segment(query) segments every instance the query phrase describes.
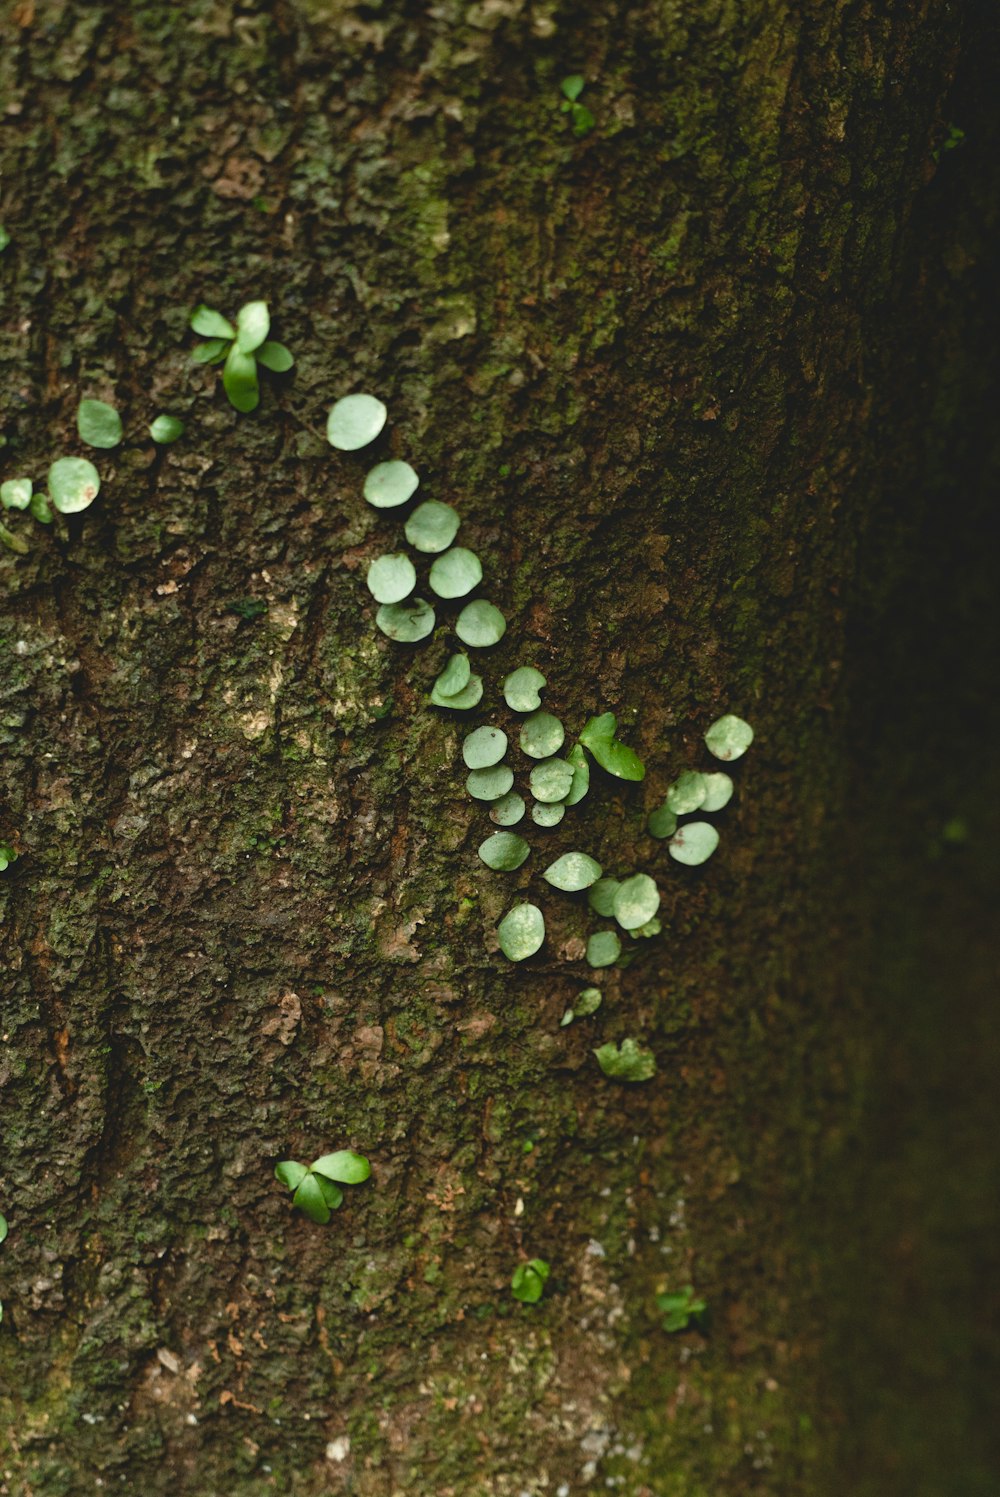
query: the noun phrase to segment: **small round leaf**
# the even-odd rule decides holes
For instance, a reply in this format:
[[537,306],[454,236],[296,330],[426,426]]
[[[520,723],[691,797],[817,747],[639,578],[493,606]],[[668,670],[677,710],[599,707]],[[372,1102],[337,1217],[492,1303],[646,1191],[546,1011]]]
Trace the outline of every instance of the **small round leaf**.
[[402,460],[388,460],[375,465],[366,476],[363,491],[365,500],[375,508],[386,509],[401,506],[409,500],[419,485],[418,475],[409,463]]
[[479,847],[479,857],[490,868],[499,871],[512,871],[522,866],[530,853],[530,845],[521,837],[515,833],[503,831],[492,834]]
[[28,478],[20,478],[5,481],[0,486],[0,503],[6,509],[24,510],[28,508],[32,499],[33,487],[32,480]]
[[464,762],[469,769],[480,769],[498,764],[503,758],[507,749],[508,741],[506,733],[501,729],[491,726],[482,726],[472,731],[464,740],[462,752]]
[[[418,597],[403,603],[386,604],[380,607],[376,615],[376,623],[379,629],[391,639],[401,643],[414,643],[426,638],[433,630],[435,623],[434,609],[425,601]],[[456,699],[448,705],[457,705]]]
[[754,734],[749,724],[734,714],[727,714],[712,724],[705,734],[705,742],[710,751],[716,758],[728,762],[742,757],[753,742]]
[[61,458],[52,464],[48,473],[48,487],[53,506],[60,512],[66,514],[80,512],[92,504],[100,489],[100,477],[95,467],[87,459],[73,458]]
[[465,606],[459,615],[455,625],[456,633],[463,643],[472,648],[487,648],[499,642],[506,630],[506,621],[502,613],[492,604],[484,600],[475,600]]
[[484,801],[494,801],[505,795],[512,788],[514,777],[511,769],[503,764],[489,767],[473,769],[466,779],[466,789],[473,798]]
[[544,827],[552,827],[560,823],[565,814],[565,806],[561,803],[546,803],[536,802],[532,807],[531,816],[535,824]]
[[329,413],[327,421],[327,437],[330,444],[338,450],[354,451],[369,445],[381,432],[387,419],[387,408],[382,401],[369,394],[359,393],[343,397],[334,404]]
[[154,419],[149,428],[150,435],[155,442],[162,445],[167,445],[177,440],[183,433],[185,429],[185,423],[178,418],[168,414],[160,414]]
[[696,771],[684,771],[668,790],[665,801],[666,806],[677,815],[689,814],[701,807],[707,793],[707,787],[704,776]]
[[407,541],[417,550],[428,555],[445,551],[451,544],[460,526],[459,516],[451,506],[438,501],[428,500],[417,506],[407,520],[404,529]]
[[618,935],[613,931],[601,931],[591,935],[588,940],[586,950],[586,959],[589,965],[595,968],[611,966],[621,954],[621,945]]
[[639,873],[621,882],[614,895],[613,908],[614,917],[624,929],[632,930],[644,925],[654,917],[660,905],[660,896],[654,880],[647,874]]
[[471,671],[469,659],[464,653],[456,653],[451,656],[434,683],[434,689],[442,697],[452,696],[464,690],[470,681]]
[[467,596],[482,580],[482,566],[477,554],[463,547],[454,547],[436,558],[430,569],[429,586],[441,599],[452,599]]
[[494,802],[490,809],[490,819],[496,824],[503,826],[510,826],[518,824],[524,816],[526,808],[523,798],[514,791],[510,791]]
[[647,823],[647,828],[651,836],[660,839],[671,837],[677,828],[677,814],[664,803],[650,814]]
[[612,917],[614,912],[614,899],[619,886],[619,881],[609,877],[602,877],[588,891],[588,903],[595,912],[604,917]]
[[525,720],[520,733],[520,745],[525,754],[536,759],[543,759],[557,754],[565,740],[565,730],[559,719],[546,711],[535,711]]
[[120,444],[123,436],[123,429],[120,415],[114,407],[102,401],[88,398],[80,401],[77,416],[77,425],[80,438],[90,446],[102,449],[111,449]]
[[482,677],[472,673],[465,687],[458,692],[445,695],[439,692],[437,683],[433,686],[430,699],[433,705],[458,711],[469,710],[477,706],[483,696],[483,686]]
[[602,994],[600,989],[595,987],[588,987],[579,993],[574,1003],[574,1012],[576,1016],[587,1016],[597,1011],[602,1002]]
[[668,851],[676,861],[689,866],[696,866],[705,862],[715,851],[719,843],[719,833],[709,822],[695,821],[686,824],[678,829],[668,844]]
[[530,775],[530,788],[535,799],[544,803],[553,803],[562,801],[569,792],[573,782],[573,767],[563,759],[552,758],[542,761],[533,768]]
[[541,947],[545,934],[545,923],[541,910],[533,904],[523,903],[512,908],[499,924],[498,936],[501,949],[511,961],[521,961],[534,955]]
[[371,1166],[368,1159],[349,1150],[341,1150],[322,1156],[314,1161],[310,1167],[312,1171],[336,1182],[352,1184],[360,1183],[368,1179],[371,1173]]
[[383,604],[401,603],[413,590],[416,584],[416,573],[412,563],[404,553],[393,553],[379,557],[370,564],[366,579],[369,590],[376,601]]
[[546,684],[546,678],[535,667],[525,666],[517,669],[505,678],[503,685],[503,693],[508,706],[514,711],[523,712],[532,712],[540,706],[540,691]]
[[569,851],[561,856],[544,871],[543,878],[554,887],[567,892],[576,892],[590,887],[601,878],[602,872],[600,865],[590,856],[578,851]]
[[700,808],[704,813],[712,813],[723,809],[730,801],[734,792],[734,783],[730,776],[721,771],[702,775],[706,785],[706,796]]

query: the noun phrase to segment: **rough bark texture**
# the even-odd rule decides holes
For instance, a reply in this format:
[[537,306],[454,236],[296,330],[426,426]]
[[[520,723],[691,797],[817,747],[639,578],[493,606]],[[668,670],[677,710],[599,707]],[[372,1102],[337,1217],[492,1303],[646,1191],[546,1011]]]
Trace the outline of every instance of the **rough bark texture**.
[[[104,487],[86,514],[50,531],[18,521],[29,556],[3,555],[3,1492],[59,1497],[103,1486],[144,1492],[456,1497],[619,1491],[629,1497],[989,1491],[997,1459],[964,1376],[936,1450],[925,1437],[944,1361],[914,1325],[935,1252],[914,1253],[909,1299],[853,1271],[845,1212],[874,1209],[867,1243],[884,1260],[895,1229],[880,1226],[865,1137],[882,1157],[920,1240],[927,1159],[893,1146],[880,1038],[906,1014],[905,990],[920,955],[894,911],[928,911],[941,861],[913,871],[914,844],[894,836],[892,732],[858,752],[878,715],[866,630],[894,620],[877,662],[902,698],[920,642],[900,601],[935,557],[933,510],[957,472],[981,468],[985,242],[991,222],[975,60],[984,45],[978,8],[943,1],[5,6],[0,88],[5,166],[1,217],[14,241],[1,257],[4,471],[41,476],[55,455],[78,450],[73,415],[82,393],[112,398],[124,413],[127,443],[99,460]],[[391,646],[375,629],[363,572],[399,542],[393,514],[377,515],[360,498],[367,457],[334,454],[321,438],[331,400],[352,388],[386,398],[392,415],[375,455],[407,456],[427,493],[455,503],[511,627],[488,657],[483,715],[506,722],[498,683],[518,663],[546,673],[547,703],[576,732],[596,710],[645,756],[647,783],[637,790],[596,778],[518,875],[491,874],[475,848],[491,827],[465,795],[458,745],[467,725],[427,707],[448,629],[416,650]],[[588,973],[579,938],[600,922],[537,876],[551,855],[573,846],[656,875],[664,894],[665,935],[604,979],[596,1018],[558,1027]],[[748,716],[757,730],[721,844],[704,870],[677,870],[642,817],[680,769],[706,765],[701,734],[722,710]],[[211,371],[192,366],[189,308],[267,297],[295,376],[268,382],[258,414],[239,417]],[[291,1212],[272,1166],[349,1143],[372,1157],[373,1182],[352,1192],[327,1229]],[[926,790],[941,739],[907,695],[909,797],[919,861],[954,808]],[[496,950],[496,923],[519,889],[533,889],[550,920],[541,957],[514,968]],[[973,1294],[994,1222],[969,1170],[948,1222],[974,1250],[951,1284]],[[658,1075],[642,1087],[609,1082],[591,1047],[638,1035],[655,1051]],[[707,1334],[665,1335],[656,1290],[693,1282],[712,1307]],[[911,1331],[924,1385],[900,1412],[877,1393]],[[996,1355],[963,1307],[932,1321],[954,1360]],[[533,1309],[511,1300],[509,1274],[524,1254],[554,1265],[546,1299]],[[578,139],[559,107],[561,77],[580,70],[597,125]],[[143,436],[160,410],[188,422],[181,443],[156,450]],[[932,996],[921,1041],[932,1052],[946,1026]],[[871,843],[843,832],[853,810],[870,812]],[[955,922],[974,922],[967,884],[953,893]],[[944,690],[953,658],[942,646],[935,678]],[[931,1073],[900,1061],[900,1086]]]

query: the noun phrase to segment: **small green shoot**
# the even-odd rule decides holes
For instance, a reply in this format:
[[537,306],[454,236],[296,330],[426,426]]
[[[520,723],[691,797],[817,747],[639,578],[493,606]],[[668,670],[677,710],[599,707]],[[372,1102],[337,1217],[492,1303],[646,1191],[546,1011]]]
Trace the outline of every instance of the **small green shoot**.
[[17,860],[18,855],[15,849],[8,843],[0,842],[0,872],[5,871],[9,865]]
[[258,364],[275,373],[287,372],[295,361],[285,345],[268,340],[270,320],[267,304],[261,300],[244,304],[237,313],[236,326],[218,312],[203,305],[196,308],[190,319],[191,330],[207,340],[196,348],[193,357],[197,363],[223,364],[223,385],[230,404],[240,413],[249,413],[259,405],[259,387]]
[[81,440],[91,447],[102,449],[113,449],[121,443],[123,436],[123,428],[121,418],[117,410],[109,404],[100,400],[85,398],[80,401],[77,416],[77,429]]
[[560,1022],[560,1027],[566,1027],[576,1019],[590,1015],[598,1010],[602,1002],[602,995],[601,990],[595,987],[588,987],[580,992],[575,1001],[573,1006],[565,1011]]
[[693,1287],[689,1285],[677,1293],[661,1293],[656,1296],[657,1307],[664,1314],[663,1329],[671,1333],[685,1331],[693,1320],[697,1326],[708,1307],[705,1300],[695,1297]]
[[596,1049],[594,1053],[603,1072],[608,1077],[629,1082],[640,1082],[650,1080],[656,1073],[656,1064],[653,1055],[632,1038],[625,1038],[618,1047],[609,1042]]
[[633,751],[616,739],[617,720],[615,714],[609,712],[590,719],[579,736],[579,740],[602,768],[613,775],[624,780],[638,782],[644,778],[645,770],[643,763]]
[[368,1179],[371,1173],[370,1160],[348,1150],[341,1150],[318,1158],[308,1167],[294,1161],[282,1161],[275,1167],[274,1176],[293,1192],[293,1205],[299,1208],[313,1221],[322,1225],[329,1221],[332,1210],[339,1208],[344,1198],[340,1184],[358,1184]]
[[165,413],[157,416],[149,426],[149,434],[155,442],[161,445],[167,445],[173,443],[183,435],[185,428],[185,423],[177,417]]
[[540,706],[540,690],[546,686],[546,679],[542,673],[533,667],[525,666],[517,669],[507,676],[503,683],[503,693],[508,706],[514,711],[523,712],[532,712]]
[[517,1266],[511,1280],[511,1290],[514,1298],[522,1303],[531,1304],[537,1303],[541,1298],[551,1271],[550,1264],[544,1260],[536,1258]]
[[574,134],[581,137],[588,133],[596,123],[595,117],[587,107],[579,102],[579,97],[585,85],[585,80],[582,75],[574,74],[563,79],[560,86],[563,97],[560,107],[562,113],[570,114]]

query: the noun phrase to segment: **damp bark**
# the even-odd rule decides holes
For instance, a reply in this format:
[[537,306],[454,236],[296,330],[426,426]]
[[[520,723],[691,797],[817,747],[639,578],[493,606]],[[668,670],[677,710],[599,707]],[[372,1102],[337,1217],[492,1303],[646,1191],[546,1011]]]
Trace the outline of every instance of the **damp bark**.
[[[939,1493],[934,1470],[983,1493],[997,1456],[969,1385],[947,1367],[994,1355],[969,1303],[911,1342],[922,1372],[905,1407],[881,1394],[942,1258],[920,1199],[931,1150],[899,1149],[899,1195],[912,1209],[911,1299],[856,1345],[852,1274],[851,1211],[867,1211],[870,1261],[896,1262],[872,1174],[873,1138],[892,1154],[885,1016],[904,1014],[907,984],[928,985],[919,1046],[894,1071],[919,1089],[947,1020],[915,912],[935,905],[933,858],[947,854],[954,921],[973,921],[982,862],[939,832],[960,811],[929,788],[948,754],[940,732],[921,742],[918,579],[981,576],[978,548],[941,558],[935,505],[952,504],[971,527],[989,463],[982,444],[992,182],[983,7],[788,3],[379,5],[19,4],[3,7],[2,416],[4,476],[37,475],[75,443],[79,397],[113,400],[127,427],[92,510],[45,529],[17,518],[29,555],[2,554],[2,836],[20,855],[0,881],[6,968],[3,1009],[2,1491],[56,1497],[89,1489],[486,1497],[616,1490],[630,1497],[772,1497],[840,1491]],[[363,574],[402,527],[362,501],[363,458],[331,452],[321,435],[333,399],[363,388],[388,402],[391,423],[372,455],[413,462],[425,495],[454,504],[510,628],[486,660],[482,721],[504,721],[502,675],[533,663],[571,734],[606,709],[649,768],[639,789],[601,780],[515,875],[489,872],[475,854],[491,823],[464,794],[459,725],[426,701],[451,637],[403,650],[378,635]],[[537,876],[567,847],[585,848],[611,873],[653,872],[664,892],[664,930],[630,966],[604,973],[599,1013],[560,1029],[559,1018],[593,976],[579,957],[595,918]],[[710,864],[678,870],[642,825],[676,773],[706,763],[703,729],[731,709],[757,729]],[[190,308],[263,298],[298,363],[246,418],[228,407],[216,371],[191,364]],[[374,1173],[323,1229],[293,1212],[272,1166],[345,1146],[370,1156]],[[540,957],[515,968],[498,952],[494,929],[518,889],[534,890],[550,924]],[[933,709],[958,721],[989,656],[977,619],[957,660],[941,643]],[[655,1080],[631,1087],[603,1077],[591,1050],[632,1034],[656,1055]],[[704,1330],[665,1334],[654,1296],[691,1283],[711,1308]],[[943,1232],[984,1229],[983,1194],[960,1171]],[[544,1300],[523,1307],[508,1292],[516,1263],[537,1255],[553,1264]],[[878,690],[876,668],[913,685],[902,740]],[[559,83],[576,72],[595,126],[577,135]],[[161,410],[187,422],[185,438],[161,450],[144,433]],[[924,1436],[946,1381],[948,1421],[936,1448]],[[952,1273],[957,1293],[974,1283],[975,1254]],[[909,765],[896,807],[889,782],[899,753]],[[966,958],[937,956],[962,993]],[[893,839],[900,813],[928,835]]]

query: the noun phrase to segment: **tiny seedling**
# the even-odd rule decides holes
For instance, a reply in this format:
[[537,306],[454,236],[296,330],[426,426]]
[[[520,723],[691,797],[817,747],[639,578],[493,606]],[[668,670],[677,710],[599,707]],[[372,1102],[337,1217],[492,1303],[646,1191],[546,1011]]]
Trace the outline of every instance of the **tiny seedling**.
[[595,987],[588,987],[580,992],[575,1001],[573,1006],[565,1011],[560,1022],[561,1027],[566,1027],[576,1019],[590,1015],[597,1011],[602,1003],[602,995],[601,990]]
[[655,917],[660,904],[660,896],[655,883],[649,875],[638,873],[620,883],[614,894],[612,908],[615,919],[622,928],[631,931],[644,926]]
[[635,753],[616,739],[617,720],[615,714],[609,712],[590,719],[579,736],[579,741],[591,754],[599,765],[614,776],[629,781],[641,781],[645,774],[644,765]]
[[189,321],[192,330],[207,340],[193,351],[196,363],[223,364],[223,385],[230,404],[243,414],[253,411],[259,403],[258,365],[276,373],[284,373],[294,365],[293,356],[283,344],[268,340],[270,320],[267,304],[261,300],[244,304],[238,311],[235,326],[220,313],[202,305],[196,308]]
[[582,75],[574,74],[563,79],[560,86],[563,97],[560,106],[561,112],[570,115],[574,134],[581,137],[588,133],[596,123],[595,117],[587,107],[579,102],[579,98],[585,86],[585,80]]
[[531,793],[537,801],[547,804],[562,802],[571,790],[573,779],[573,767],[565,760],[558,758],[548,758],[533,766],[529,778]]
[[378,557],[369,564],[366,578],[368,589],[377,603],[390,605],[403,602],[413,591],[416,585],[416,572],[412,563],[404,553],[393,553]]
[[435,705],[455,710],[468,710],[477,705],[483,694],[482,678],[472,673],[468,657],[463,653],[451,655],[444,669],[437,677],[432,687],[430,701]]
[[511,1290],[514,1298],[522,1303],[531,1304],[537,1303],[541,1298],[551,1271],[550,1264],[544,1260],[534,1258],[516,1268],[511,1280]]
[[100,478],[96,468],[86,459],[69,457],[59,459],[52,464],[48,473],[48,491],[52,506],[62,514],[80,513],[92,504],[100,489]]
[[[0,842],[0,872],[5,871],[10,864],[17,860],[18,855],[15,849],[8,843]],[[0,1236],[0,1241],[2,1241],[2,1236]]]
[[325,1224],[329,1221],[332,1210],[339,1208],[344,1198],[340,1185],[361,1183],[369,1178],[371,1171],[370,1160],[347,1149],[319,1157],[308,1167],[296,1161],[282,1161],[275,1167],[274,1176],[293,1192],[293,1205],[299,1208],[314,1222]]
[[618,1047],[609,1042],[596,1049],[594,1053],[604,1074],[609,1077],[630,1082],[641,1082],[651,1079],[656,1073],[656,1064],[653,1055],[632,1038],[625,1038]]
[[671,1333],[686,1330],[692,1320],[700,1326],[702,1316],[707,1309],[707,1304],[703,1299],[695,1297],[693,1287],[689,1285],[677,1293],[659,1293],[656,1298],[658,1308],[664,1314],[663,1329]]
[[123,428],[121,418],[116,408],[101,400],[85,398],[79,402],[77,417],[77,429],[81,440],[91,447],[102,449],[113,449],[121,443],[123,436]]
[[588,939],[586,949],[586,960],[591,967],[601,968],[613,965],[621,955],[621,942],[615,931],[600,931],[592,934]]

